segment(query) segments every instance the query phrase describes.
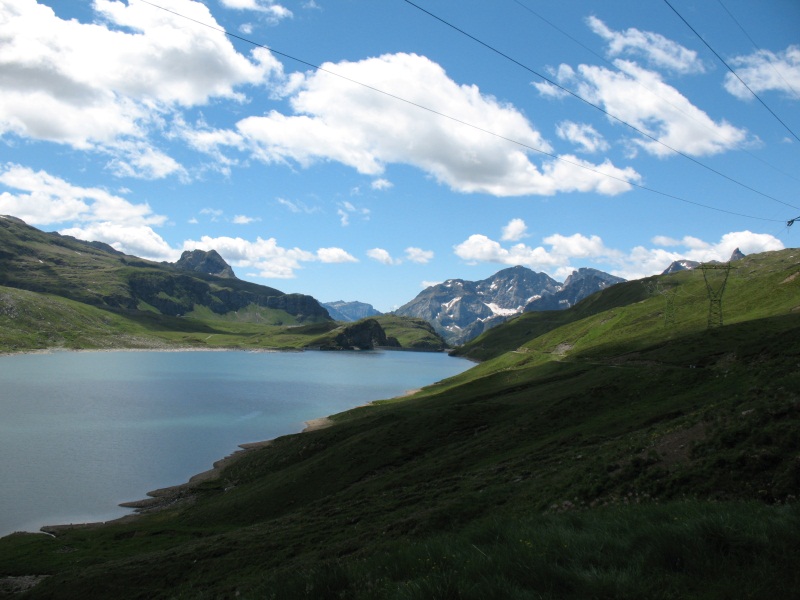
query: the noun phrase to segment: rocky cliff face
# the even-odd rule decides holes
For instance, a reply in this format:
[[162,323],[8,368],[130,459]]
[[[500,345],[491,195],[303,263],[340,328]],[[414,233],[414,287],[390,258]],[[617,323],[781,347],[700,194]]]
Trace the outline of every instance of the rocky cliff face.
[[624,282],[624,279],[592,268],[581,268],[572,273],[565,281],[559,290],[552,294],[546,295],[531,302],[525,307],[524,312],[532,312],[550,310],[560,310],[567,309],[588,296],[614,284]]
[[339,321],[350,322],[382,314],[378,311],[370,304],[356,301],[352,301],[348,302],[340,300],[339,301],[322,303],[322,306],[326,308],[333,319]]
[[204,251],[202,250],[184,251],[179,259],[174,265],[177,269],[212,275],[224,278],[236,278],[232,267],[218,254],[216,250]]
[[346,327],[334,337],[334,343],[321,349],[369,350],[379,347],[395,347],[399,348],[400,345],[395,338],[387,338],[385,331],[378,322],[373,319],[367,319]]
[[455,279],[427,288],[414,299],[397,310],[394,314],[424,318],[450,344],[457,345],[465,342],[514,315],[533,310],[558,310],[567,308],[586,296],[623,280],[594,269],[581,269],[574,272],[566,282],[562,284],[543,273],[538,273],[521,266],[501,270],[490,278],[474,282]]

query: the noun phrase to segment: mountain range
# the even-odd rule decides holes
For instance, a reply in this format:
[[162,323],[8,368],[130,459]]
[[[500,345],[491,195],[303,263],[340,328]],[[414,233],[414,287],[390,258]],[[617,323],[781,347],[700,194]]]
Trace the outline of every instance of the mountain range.
[[357,301],[344,301],[340,300],[332,302],[323,302],[321,306],[325,307],[329,314],[334,320],[346,322],[357,321],[366,318],[381,315],[382,313],[378,311],[370,304]]
[[451,279],[425,289],[412,300],[395,311],[396,315],[419,317],[431,323],[436,331],[450,344],[457,345],[472,339],[511,317],[525,312],[559,310],[568,308],[595,292],[625,280],[592,268],[582,268],[575,271],[562,283],[543,273],[538,273],[522,266],[514,266],[500,271],[486,279],[478,281]]

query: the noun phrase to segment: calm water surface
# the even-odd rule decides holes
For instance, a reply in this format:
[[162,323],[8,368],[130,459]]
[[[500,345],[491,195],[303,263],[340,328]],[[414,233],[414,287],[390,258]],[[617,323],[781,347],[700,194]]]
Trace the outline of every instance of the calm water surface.
[[393,397],[464,371],[472,363],[437,353],[389,352],[314,352],[292,353],[230,352],[121,352],[65,352],[0,357],[0,536],[19,530],[36,531],[43,525],[108,520],[131,512],[116,505],[121,502],[142,499],[147,491],[184,482],[192,475],[210,468],[213,462],[236,450],[238,444],[264,440],[302,430],[305,420],[326,416],[374,400]]

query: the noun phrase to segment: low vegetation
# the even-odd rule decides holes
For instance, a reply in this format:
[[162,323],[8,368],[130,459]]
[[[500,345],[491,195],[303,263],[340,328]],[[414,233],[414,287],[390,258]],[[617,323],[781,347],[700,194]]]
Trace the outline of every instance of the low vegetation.
[[525,315],[488,332],[460,351],[483,362],[458,376],[433,385],[408,398],[377,403],[335,415],[329,428],[278,438],[271,445],[245,453],[216,478],[187,491],[183,499],[131,520],[98,527],[62,529],[53,537],[20,533],[0,539],[0,576],[8,589],[23,576],[46,576],[24,594],[29,598],[632,598],[794,598],[800,582],[800,505],[800,250],[790,250],[749,257],[738,263],[723,300],[725,326],[707,330],[708,299],[700,270],[657,279],[676,288],[674,321],[665,321],[665,297],[645,281],[620,284],[591,297],[568,311]]

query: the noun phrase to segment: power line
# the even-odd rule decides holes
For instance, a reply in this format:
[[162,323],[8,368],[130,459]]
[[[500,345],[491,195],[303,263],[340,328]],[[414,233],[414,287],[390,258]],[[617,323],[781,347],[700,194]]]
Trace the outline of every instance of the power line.
[[[720,5],[748,39],[756,50],[760,52],[764,52],[757,44],[727,7],[723,4],[722,0],[717,0]],[[794,92],[796,98],[800,99],[800,94],[775,66],[771,60],[767,60],[768,64],[772,67],[773,71],[777,74],[786,85],[790,89]]]
[[706,46],[738,80],[770,113],[777,120],[785,127],[794,138],[800,141],[800,137],[782,120],[778,116],[742,79],[730,66],[711,46],[687,21],[672,5],[668,0],[663,0],[667,5]]
[[553,86],[597,110],[612,119],[628,127],[634,131],[707,170],[761,196],[788,207],[795,208],[800,208],[790,204],[758,190],[713,168],[685,153],[676,149],[653,136],[611,113],[599,105],[594,103],[535,70],[489,44],[483,41],[460,28],[409,0],[403,1],[447,26],[538,77]]
[[283,52],[230,32],[223,28],[208,24],[146,0],[138,0],[143,3],[226,35],[230,37],[269,51],[274,54],[284,57],[316,70],[339,78],[441,117],[546,156],[648,192],[689,204],[727,214],[750,219],[771,222],[785,222],[781,220],[755,216],[736,212],[708,205],[681,197],[630,181],[554,154],[473,124],[452,116],[343,75]]
[[[520,0],[511,0],[516,4],[536,17],[581,47],[594,56],[620,73],[624,73],[617,65],[586,45],[563,29],[528,6]],[[707,124],[700,121],[693,116],[685,112],[679,107],[675,105],[644,84],[638,79],[632,80],[646,90],[691,120],[711,133],[717,138],[727,143],[729,141],[721,135]],[[757,155],[751,152],[746,147],[740,149],[750,156],[779,173],[796,181],[800,181],[800,179],[789,173],[779,168]],[[783,80],[783,78],[779,71],[773,66],[773,68]],[[791,87],[789,83],[784,79],[787,85]],[[721,0],[717,1],[722,4]]]

